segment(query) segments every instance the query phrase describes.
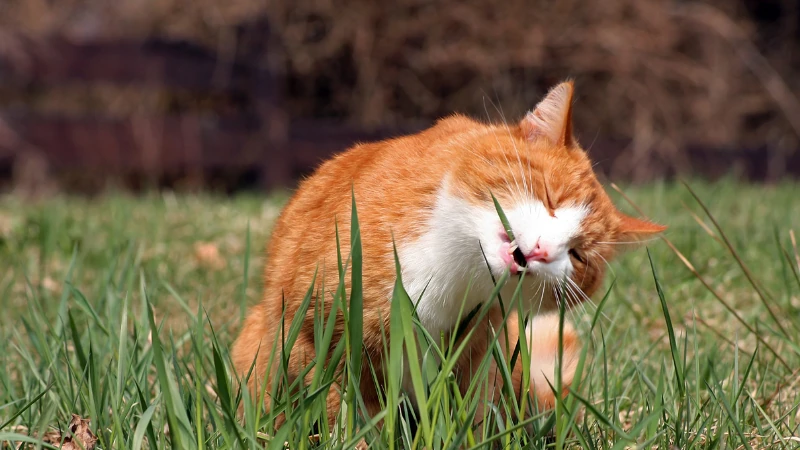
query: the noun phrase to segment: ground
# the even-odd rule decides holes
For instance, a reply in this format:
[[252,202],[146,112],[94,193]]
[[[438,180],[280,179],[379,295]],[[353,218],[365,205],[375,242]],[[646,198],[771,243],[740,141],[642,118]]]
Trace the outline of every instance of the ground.
[[[470,400],[433,394],[447,391],[446,382],[431,390],[432,405],[417,430],[401,425],[390,434],[361,424],[359,437],[351,426],[339,431],[342,438],[306,440],[319,409],[313,394],[306,393],[305,413],[292,416],[293,425],[274,437],[270,416],[261,416],[250,400],[239,395],[228,362],[228,351],[246,307],[258,301],[261,287],[262,250],[286,195],[221,197],[165,193],[134,197],[116,193],[92,199],[62,196],[41,201],[0,196],[0,441],[14,441],[66,427],[74,415],[89,418],[100,448],[227,447],[291,446],[340,445],[363,438],[374,445],[478,446],[489,440],[508,445],[584,447],[793,448],[799,445],[800,363],[800,264],[790,233],[800,222],[799,184],[789,182],[770,186],[743,185],[726,179],[715,183],[694,181],[689,184],[719,224],[724,237],[684,185],[671,182],[621,188],[653,221],[670,226],[665,236],[692,265],[707,287],[666,242],[656,239],[614,261],[605,287],[593,302],[566,313],[582,329],[587,357],[580,387],[549,423],[546,415],[530,419],[527,427],[498,422],[468,433],[459,433]],[[610,191],[618,206],[633,212],[621,195]],[[235,419],[239,402],[250,422]],[[663,292],[663,303],[656,288],[656,277]]]

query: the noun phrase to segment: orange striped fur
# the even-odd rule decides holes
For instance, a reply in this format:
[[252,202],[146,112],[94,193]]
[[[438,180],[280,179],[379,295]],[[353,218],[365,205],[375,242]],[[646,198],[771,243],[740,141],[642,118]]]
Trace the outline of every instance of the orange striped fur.
[[[342,250],[350,248],[351,188],[357,202],[363,245],[364,325],[363,348],[378,373],[382,373],[383,332],[388,333],[390,300],[396,275],[391,243],[396,243],[408,289],[413,298],[427,285],[418,313],[423,324],[436,336],[453,331],[462,303],[466,312],[487,298],[492,286],[490,273],[499,277],[508,267],[513,273],[526,272],[522,291],[529,305],[518,313],[537,315],[528,326],[532,357],[531,388],[541,407],[552,407],[555,398],[547,383],[553,383],[558,339],[558,319],[551,314],[560,300],[573,304],[596,292],[602,281],[606,262],[616,254],[620,243],[631,243],[665,228],[624,214],[616,209],[595,176],[589,159],[572,135],[571,115],[573,87],[570,81],[556,86],[519,124],[486,124],[458,115],[441,120],[432,127],[415,135],[355,146],[322,164],[314,174],[302,182],[278,220],[268,247],[263,300],[250,310],[232,352],[236,369],[243,375],[256,363],[249,385],[253,389],[266,379],[268,392],[277,366],[268,367],[269,354],[281,325],[284,304],[287,330],[318,267],[317,284],[334,285],[338,279],[335,226],[338,222]],[[485,320],[470,326],[480,327],[457,369],[466,387],[472,369],[486,354],[491,324],[499,325],[500,309],[496,306]],[[289,377],[297,377],[314,357],[313,306],[288,360]],[[568,389],[580,346],[576,332],[568,323],[564,330],[563,382]],[[371,413],[379,411],[378,390],[367,371],[362,376],[362,395]],[[504,232],[489,195],[494,194],[511,219],[515,241]],[[339,389],[333,388],[328,398],[329,418],[335,418],[340,406]],[[566,278],[572,296],[560,299],[555,286]],[[515,316],[508,324],[512,349],[519,335]],[[512,277],[502,292],[510,299],[518,278]],[[518,363],[513,374],[518,395],[523,370]],[[341,336],[344,325],[339,317],[335,339]]]

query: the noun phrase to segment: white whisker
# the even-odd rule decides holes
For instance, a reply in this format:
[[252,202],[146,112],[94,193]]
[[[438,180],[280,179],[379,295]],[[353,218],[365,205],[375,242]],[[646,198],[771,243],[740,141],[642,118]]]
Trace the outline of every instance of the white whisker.
[[576,290],[577,286],[576,287],[571,279],[567,278],[568,283],[564,283],[567,291],[567,295],[573,300],[573,303],[581,308],[584,314],[588,314],[585,307],[584,303]]
[[591,254],[594,254],[601,258],[610,269],[612,268],[610,264],[607,259],[600,254],[600,253],[595,250],[590,250],[592,251],[587,252],[587,256]]
[[[598,310],[598,307],[588,295],[578,286],[573,280],[569,279],[569,281],[573,284],[575,288],[577,293],[581,295],[585,301],[587,303],[595,308],[595,310]],[[610,324],[611,319],[602,311],[600,313]]]
[[613,245],[620,245],[641,244],[659,240],[659,236],[654,238],[651,238],[639,240],[631,241],[616,241],[612,242],[602,241],[595,242],[596,244]]
[[531,187],[528,187],[527,183],[527,179],[530,174],[529,170],[526,174],[523,166],[516,143],[511,133],[510,127],[508,126],[504,115],[502,111],[498,110],[503,122],[505,130],[508,134],[513,146],[515,153],[517,157],[517,161],[520,169],[524,187],[526,191],[530,196],[531,200],[535,197]]
[[[523,192],[515,175],[513,170],[511,170],[512,176],[517,189],[517,193],[519,194],[520,198],[524,198]],[[511,164],[506,155],[505,152],[501,151],[502,155],[505,160],[508,167],[512,168]],[[492,133],[498,145],[498,148],[502,150],[502,146],[495,132]],[[489,119],[489,115],[488,110],[486,106],[486,98],[484,95],[483,101],[484,105],[484,109],[487,115],[487,119]],[[523,177],[523,182],[525,181]]]
[[545,295],[547,281],[542,279],[541,284],[541,291],[538,308],[537,309],[536,315],[539,315],[544,298],[544,293]]

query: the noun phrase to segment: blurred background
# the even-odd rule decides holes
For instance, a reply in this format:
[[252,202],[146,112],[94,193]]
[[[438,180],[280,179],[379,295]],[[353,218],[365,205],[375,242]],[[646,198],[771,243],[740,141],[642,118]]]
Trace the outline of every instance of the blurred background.
[[329,155],[356,142],[414,132],[455,111],[490,121],[515,121],[558,81],[571,77],[577,85],[576,131],[605,179],[638,182],[682,176],[730,177],[767,182],[800,175],[800,76],[800,3],[790,0],[710,0],[705,2],[653,0],[596,0],[547,2],[522,0],[399,1],[139,0],[3,0],[0,4],[0,189],[33,194],[65,191],[95,193],[111,187],[134,190],[158,188],[223,191],[290,187]]

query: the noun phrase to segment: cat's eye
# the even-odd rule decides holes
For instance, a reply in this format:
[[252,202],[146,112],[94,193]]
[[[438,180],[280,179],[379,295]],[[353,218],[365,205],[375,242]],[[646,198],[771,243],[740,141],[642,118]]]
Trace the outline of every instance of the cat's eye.
[[585,261],[581,254],[574,248],[571,248],[568,253],[573,258],[579,262],[585,264]]

